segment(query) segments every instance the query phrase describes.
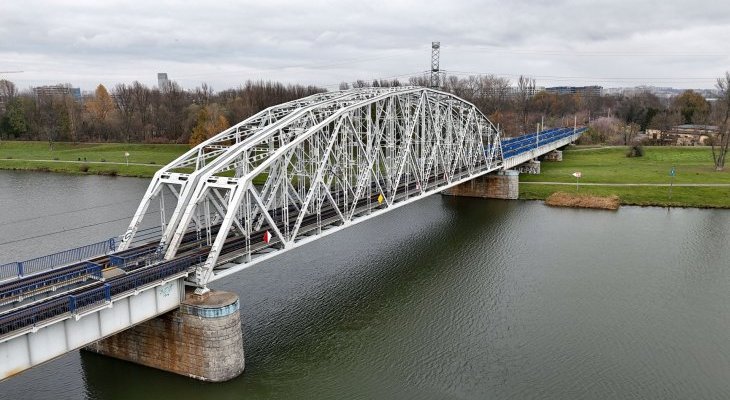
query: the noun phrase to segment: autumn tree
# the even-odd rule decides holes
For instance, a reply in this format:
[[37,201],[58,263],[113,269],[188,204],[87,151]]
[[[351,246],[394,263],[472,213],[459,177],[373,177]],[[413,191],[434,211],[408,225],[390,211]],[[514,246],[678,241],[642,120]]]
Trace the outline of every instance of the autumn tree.
[[95,124],[95,128],[98,130],[97,134],[100,140],[103,132],[105,140],[109,138],[109,132],[110,124],[115,108],[115,104],[104,85],[100,84],[96,88],[94,97],[90,99],[86,102],[86,108]]
[[196,123],[192,131],[189,142],[191,146],[195,146],[201,143],[228,128],[230,125],[228,121],[223,114],[221,108],[216,104],[211,104],[210,106],[202,107],[197,115]]

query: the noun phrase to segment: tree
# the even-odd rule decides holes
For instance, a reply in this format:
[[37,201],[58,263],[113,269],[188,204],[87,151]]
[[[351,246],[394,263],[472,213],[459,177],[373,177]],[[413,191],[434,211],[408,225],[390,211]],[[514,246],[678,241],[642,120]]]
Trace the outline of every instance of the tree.
[[113,115],[115,108],[114,102],[104,85],[100,84],[96,89],[94,98],[87,101],[86,108],[95,123],[99,138],[101,138],[102,131],[107,140],[109,137],[109,123]]
[[716,139],[711,142],[712,154],[716,171],[723,171],[730,142],[730,72],[726,72],[725,76],[717,80],[716,86],[718,90],[718,99],[716,103],[715,118],[719,129]]
[[0,79],[0,102],[13,100],[18,94],[16,85],[12,82],[4,79]]
[[24,108],[21,99],[15,98],[7,103],[5,112],[0,121],[0,136],[3,135],[8,138],[17,138],[23,136],[28,130],[28,123],[24,112]]
[[195,146],[201,143],[228,128],[230,125],[228,121],[223,114],[221,108],[216,104],[211,104],[210,106],[201,108],[197,115],[196,123],[192,131],[189,142],[191,146]]
[[652,120],[662,107],[660,100],[657,96],[649,92],[645,92],[626,97],[618,104],[617,111],[618,116],[627,124],[636,123],[640,125],[640,130],[644,130],[650,125]]
[[684,123],[689,124],[697,123],[701,119],[709,114],[710,110],[710,104],[702,95],[692,90],[686,90],[673,100],[672,106],[684,117]]
[[640,127],[637,123],[629,123],[622,126],[621,127],[622,132],[623,136],[623,145],[630,145],[633,141],[639,131]]
[[517,80],[517,91],[516,100],[518,109],[521,115],[521,130],[525,133],[529,129],[527,125],[528,123],[527,119],[528,111],[528,103],[535,90],[535,79],[521,76]]
[[122,123],[122,130],[126,137],[126,141],[130,142],[133,119],[136,112],[136,103],[134,100],[134,94],[133,87],[123,84],[119,84],[114,87],[114,92],[116,100],[116,104],[120,114]]

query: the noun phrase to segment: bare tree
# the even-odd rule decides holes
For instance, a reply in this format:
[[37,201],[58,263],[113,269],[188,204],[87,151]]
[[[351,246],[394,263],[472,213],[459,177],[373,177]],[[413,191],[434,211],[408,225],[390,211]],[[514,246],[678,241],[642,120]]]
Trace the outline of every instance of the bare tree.
[[623,136],[623,144],[629,146],[627,145],[631,145],[634,139],[638,133],[640,129],[639,124],[635,123],[626,123],[621,128]]
[[14,99],[18,94],[17,87],[13,82],[3,79],[0,82],[0,102],[4,101],[8,102]]
[[712,151],[715,168],[718,171],[723,171],[730,142],[730,135],[728,123],[730,120],[730,72],[726,72],[725,77],[717,79],[718,98],[716,105],[716,119],[719,130],[716,139],[712,141]]
[[133,119],[136,111],[135,107],[133,87],[123,84],[117,84],[114,89],[114,98],[122,123],[122,131],[126,137],[126,141],[130,143]]
[[517,102],[519,112],[521,115],[521,129],[524,133],[528,130],[527,127],[528,105],[530,97],[534,94],[535,88],[535,80],[521,75],[518,79],[517,84],[517,94],[515,98]]

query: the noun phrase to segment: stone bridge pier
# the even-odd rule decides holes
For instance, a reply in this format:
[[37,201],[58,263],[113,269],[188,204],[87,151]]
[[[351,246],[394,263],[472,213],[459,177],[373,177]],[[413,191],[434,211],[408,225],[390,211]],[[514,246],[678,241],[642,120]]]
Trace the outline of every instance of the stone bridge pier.
[[197,295],[189,290],[179,308],[137,325],[129,329],[91,344],[85,350],[206,381],[219,382],[230,380],[241,374],[244,369],[244,350],[238,296],[234,293],[219,291],[211,291],[203,295]]
[[507,199],[518,199],[519,195],[519,171],[515,170],[506,170],[488,174],[477,177],[471,180],[445,190],[441,194],[453,196],[475,197],[484,198]]

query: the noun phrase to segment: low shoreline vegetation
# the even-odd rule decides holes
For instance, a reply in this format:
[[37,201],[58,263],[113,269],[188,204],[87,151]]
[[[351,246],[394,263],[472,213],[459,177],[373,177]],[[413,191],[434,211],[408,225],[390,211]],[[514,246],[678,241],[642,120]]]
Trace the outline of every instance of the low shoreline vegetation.
[[620,205],[620,200],[618,196],[614,195],[606,197],[584,194],[560,192],[555,192],[549,196],[545,201],[545,205],[561,207],[584,208],[600,209],[609,210],[617,210]]

